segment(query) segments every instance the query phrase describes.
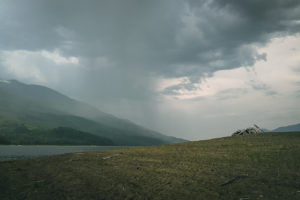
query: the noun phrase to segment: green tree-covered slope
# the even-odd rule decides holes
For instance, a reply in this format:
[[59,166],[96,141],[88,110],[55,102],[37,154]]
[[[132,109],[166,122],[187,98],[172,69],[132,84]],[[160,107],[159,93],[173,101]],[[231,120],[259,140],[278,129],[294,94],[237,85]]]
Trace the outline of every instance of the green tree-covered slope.
[[47,128],[68,127],[82,131],[91,133],[112,140],[115,145],[153,145],[183,142],[184,140],[164,135],[137,125],[127,120],[120,119],[109,114],[100,111],[96,108],[85,103],[74,100],[49,88],[37,85],[28,85],[14,80],[6,82],[0,82],[0,121],[14,121],[17,123],[23,123],[29,125]]

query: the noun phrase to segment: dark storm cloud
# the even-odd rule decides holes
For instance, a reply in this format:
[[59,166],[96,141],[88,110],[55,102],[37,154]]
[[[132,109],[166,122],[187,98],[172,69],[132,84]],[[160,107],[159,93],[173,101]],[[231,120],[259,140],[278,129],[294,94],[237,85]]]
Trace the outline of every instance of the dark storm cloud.
[[[184,38],[184,53],[180,54],[184,57],[187,56],[187,61],[191,61],[197,63],[207,71],[214,71],[221,68],[231,68],[238,67],[242,65],[247,66],[253,65],[256,60],[265,59],[263,55],[259,55],[250,44],[263,44],[269,41],[273,37],[277,35],[292,34],[299,31],[300,26],[296,22],[300,17],[300,2],[296,0],[292,1],[255,1],[251,0],[245,1],[232,1],[189,1],[189,13],[196,22],[194,28],[198,31],[196,35]],[[221,64],[215,64],[214,61],[219,61]],[[201,38],[197,38],[197,35],[202,35]]]
[[[95,86],[107,96],[140,98],[151,96],[151,79],[148,74],[153,76],[174,77],[186,76],[190,78],[191,83],[199,81],[204,73],[209,74],[221,69],[229,69],[244,66],[252,66],[257,60],[268,59],[266,54],[258,54],[253,45],[265,44],[277,35],[287,35],[299,32],[300,4],[299,0],[246,0],[242,1],[226,0],[210,0],[206,1],[178,0],[152,1],[130,0],[125,1],[117,0],[89,0],[85,1],[73,0],[25,0],[21,1],[9,0],[0,0],[0,6],[0,38],[1,50],[14,50],[21,49],[33,51],[58,49],[63,55],[79,57],[82,65],[90,70],[83,71],[82,75],[86,85]],[[107,62],[98,62],[100,58]],[[111,90],[119,92],[114,94]],[[106,89],[109,84],[110,89]]]

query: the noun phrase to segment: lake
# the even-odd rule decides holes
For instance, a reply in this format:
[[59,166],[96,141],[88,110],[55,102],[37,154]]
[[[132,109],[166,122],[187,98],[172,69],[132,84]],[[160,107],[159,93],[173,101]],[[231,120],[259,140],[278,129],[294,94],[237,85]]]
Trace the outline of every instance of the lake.
[[116,149],[127,148],[131,148],[128,146],[69,146],[47,145],[0,145],[0,161],[9,160],[13,160],[30,158],[42,156],[53,155],[54,155],[77,152],[86,152],[99,151]]

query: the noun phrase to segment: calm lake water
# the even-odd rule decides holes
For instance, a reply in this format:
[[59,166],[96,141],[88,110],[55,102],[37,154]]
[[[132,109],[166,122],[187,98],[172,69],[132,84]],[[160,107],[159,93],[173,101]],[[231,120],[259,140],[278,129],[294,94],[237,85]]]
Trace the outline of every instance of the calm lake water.
[[127,146],[66,146],[44,145],[0,145],[0,161],[9,160],[23,159],[36,157],[40,156],[55,155],[67,153],[78,152],[86,152],[99,151],[116,149],[127,148],[131,148]]

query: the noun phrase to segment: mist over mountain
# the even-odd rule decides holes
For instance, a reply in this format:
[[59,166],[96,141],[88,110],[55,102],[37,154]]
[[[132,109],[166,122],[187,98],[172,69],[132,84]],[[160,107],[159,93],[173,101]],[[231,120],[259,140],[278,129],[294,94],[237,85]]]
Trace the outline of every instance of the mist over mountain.
[[13,121],[47,128],[68,127],[91,133],[112,140],[115,145],[154,145],[180,142],[185,141],[174,137],[169,137],[154,131],[142,127],[127,120],[121,119],[109,114],[105,113],[90,105],[70,98],[56,91],[46,87],[38,85],[33,85],[25,84],[15,80],[8,81],[0,81],[0,121]]

